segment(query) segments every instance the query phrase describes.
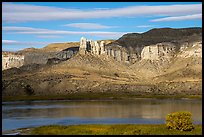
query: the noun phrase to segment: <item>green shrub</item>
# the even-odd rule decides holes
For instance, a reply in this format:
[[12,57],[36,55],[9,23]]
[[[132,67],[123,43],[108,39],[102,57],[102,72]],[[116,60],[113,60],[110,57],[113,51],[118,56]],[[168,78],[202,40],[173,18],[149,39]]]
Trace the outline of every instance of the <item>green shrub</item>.
[[182,131],[192,131],[190,130],[194,129],[194,127],[192,123],[192,114],[189,112],[175,112],[171,114],[168,114],[166,117],[166,125],[168,129],[176,129]]

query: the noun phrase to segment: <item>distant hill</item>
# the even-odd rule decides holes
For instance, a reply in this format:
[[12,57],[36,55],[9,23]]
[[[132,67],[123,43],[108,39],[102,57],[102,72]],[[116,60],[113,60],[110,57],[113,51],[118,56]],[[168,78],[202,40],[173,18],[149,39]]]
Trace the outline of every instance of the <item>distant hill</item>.
[[202,39],[202,28],[196,27],[192,28],[183,28],[179,29],[167,28],[158,28],[152,29],[144,33],[138,34],[140,33],[129,33],[122,36],[122,37],[115,41],[109,44],[109,46],[114,45],[119,45],[128,49],[131,47],[139,52],[141,52],[141,51],[144,46],[151,45],[163,42],[171,42],[177,44],[179,47],[180,43],[187,42],[189,42],[198,41]]
[[192,35],[194,39],[202,37],[202,28],[187,28],[179,29],[165,28],[161,28],[159,29],[153,29],[141,34],[137,33],[129,33],[122,36],[122,37],[115,41],[117,43],[122,46],[128,47],[130,46],[132,47],[144,45],[149,45],[158,43],[163,42],[171,42],[183,40],[188,41],[188,40],[192,40]]

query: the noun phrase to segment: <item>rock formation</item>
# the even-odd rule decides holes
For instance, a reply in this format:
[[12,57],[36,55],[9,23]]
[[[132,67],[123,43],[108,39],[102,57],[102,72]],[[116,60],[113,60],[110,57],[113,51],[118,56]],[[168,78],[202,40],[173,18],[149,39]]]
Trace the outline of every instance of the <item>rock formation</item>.
[[100,44],[100,54],[105,54],[106,53],[105,50],[104,41],[101,41]]
[[107,53],[105,51],[104,41],[101,41],[99,44],[97,41],[87,40],[86,38],[82,37],[80,40],[79,53],[81,54],[85,54],[89,52],[90,53],[94,55],[99,55]]
[[106,46],[106,50],[105,48],[106,52],[106,55],[110,57],[113,57],[116,61],[123,62],[129,62],[129,57],[128,59],[129,54],[128,54],[126,49],[121,47],[121,46],[116,45],[114,46]]
[[157,60],[159,60],[161,57],[169,59],[167,58],[171,58],[174,54],[176,49],[174,45],[170,43],[159,43],[155,45],[146,46],[144,47],[141,53],[141,59]]
[[94,42],[94,43],[96,51],[95,54],[98,55],[99,55],[100,51],[100,49],[99,45],[97,41]]
[[[144,33],[129,33],[122,36],[121,38],[106,45],[106,47],[120,46],[126,49],[127,51],[128,56],[128,60],[130,63],[134,63],[140,61],[142,58],[147,59],[156,60],[162,56],[169,57],[171,57],[171,53],[172,55],[175,50],[175,52],[179,52],[180,46],[181,48],[184,43],[184,45],[189,47],[189,43],[195,42],[198,41],[202,41],[202,29],[200,28],[184,28],[180,29],[165,28],[161,28],[157,29],[153,29],[148,31]],[[171,48],[175,48],[171,50]],[[147,55],[144,54],[147,53]],[[168,49],[168,54],[167,52]],[[161,55],[164,54],[166,55]]]
[[8,53],[4,52],[2,54],[2,70],[8,69],[10,68],[17,67],[17,68],[22,66],[24,63],[24,55],[20,55],[12,53]]
[[[202,33],[200,28],[173,29],[167,28],[161,29],[153,29],[147,32],[140,34],[136,33],[126,34],[117,40],[108,43],[105,41],[99,41],[87,40],[86,38],[82,37],[78,43],[73,46],[62,50],[50,51],[43,51],[48,48],[44,48],[44,50],[34,50],[28,51],[22,54],[25,57],[23,58],[23,65],[34,64],[46,64],[49,59],[53,59],[66,60],[72,58],[76,53],[85,54],[89,53],[95,56],[104,56],[111,57],[119,62],[125,62],[129,64],[134,64],[139,61],[144,60],[158,61],[161,59],[169,59],[173,57],[173,56],[177,56],[183,58],[187,58],[192,56],[197,57],[202,57]],[[52,47],[56,49],[60,49],[60,47],[65,47],[68,43],[64,43],[64,45],[53,44]],[[4,70],[6,67],[7,57],[2,56],[3,63],[2,64]],[[19,65],[9,65],[10,67],[21,66],[22,64],[21,62]]]
[[121,47],[122,46],[105,46],[104,41],[96,42],[98,41],[88,40],[86,38],[82,37],[80,41],[80,46],[79,53],[82,54],[91,53],[93,55],[107,55],[108,57],[112,57],[117,61],[122,62],[120,61],[124,62],[128,62],[129,64],[129,55],[126,49]]
[[74,55],[79,51],[79,48],[77,47],[70,47],[72,48],[63,49],[65,50],[54,52],[56,51],[51,52],[47,52],[37,51],[28,52],[24,53],[24,65],[33,64],[46,64],[49,59],[56,58],[64,60],[66,60],[70,58]]
[[[104,44],[105,40],[100,42],[98,41],[87,40],[86,38],[81,38],[80,44],[70,46],[63,50],[57,50],[57,52],[46,51],[46,52],[38,50],[34,51],[30,51],[24,54],[24,63],[39,63],[34,65],[28,65],[17,68],[2,71],[2,94],[12,96],[26,93],[25,87],[31,87],[34,91],[35,95],[66,95],[70,93],[82,92],[86,93],[101,92],[113,93],[117,94],[122,92],[140,95],[148,95],[146,94],[159,95],[202,95],[202,33],[201,29],[154,29],[142,34],[129,34],[125,35],[120,39],[108,44]],[[5,66],[3,55],[2,66]],[[40,63],[44,63],[44,65],[37,65]],[[60,47],[59,45],[54,47]]]
[[202,58],[202,42],[195,42],[194,44],[193,42],[191,47],[185,46],[187,45],[182,46],[180,50],[180,55],[179,53],[177,57],[185,58],[192,57],[198,57]]
[[90,40],[91,49],[91,53],[94,54],[96,54],[96,49],[94,41]]
[[86,54],[87,48],[87,42],[86,38],[82,37],[80,40],[80,45],[79,52],[82,54]]

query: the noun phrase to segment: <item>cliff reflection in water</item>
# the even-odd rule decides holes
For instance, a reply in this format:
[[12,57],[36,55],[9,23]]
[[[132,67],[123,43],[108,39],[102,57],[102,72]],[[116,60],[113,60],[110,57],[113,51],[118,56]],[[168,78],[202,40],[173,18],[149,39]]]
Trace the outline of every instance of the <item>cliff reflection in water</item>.
[[165,119],[165,116],[169,113],[177,111],[189,111],[193,114],[193,119],[197,121],[202,121],[202,102],[194,100],[168,100],[146,99],[136,99],[138,100],[126,101],[56,101],[34,102],[20,102],[16,104],[3,104],[3,118],[23,118],[27,117],[34,118],[57,118],[70,117],[91,118],[134,118],[157,119]]

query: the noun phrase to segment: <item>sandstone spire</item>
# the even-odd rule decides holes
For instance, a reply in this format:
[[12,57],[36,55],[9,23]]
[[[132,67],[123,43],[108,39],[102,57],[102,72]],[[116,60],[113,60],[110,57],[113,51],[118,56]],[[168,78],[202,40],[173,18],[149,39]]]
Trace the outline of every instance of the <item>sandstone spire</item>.
[[95,41],[95,43],[96,53],[94,54],[99,55],[100,51],[100,47],[97,41]]
[[86,52],[87,46],[87,42],[86,38],[82,37],[80,40],[80,46],[79,51],[81,54],[85,54]]
[[105,54],[105,52],[104,41],[101,41],[100,44],[100,54]]

